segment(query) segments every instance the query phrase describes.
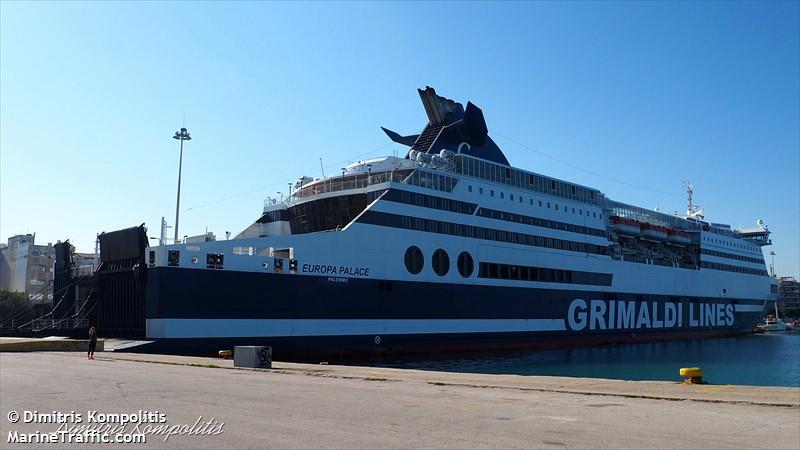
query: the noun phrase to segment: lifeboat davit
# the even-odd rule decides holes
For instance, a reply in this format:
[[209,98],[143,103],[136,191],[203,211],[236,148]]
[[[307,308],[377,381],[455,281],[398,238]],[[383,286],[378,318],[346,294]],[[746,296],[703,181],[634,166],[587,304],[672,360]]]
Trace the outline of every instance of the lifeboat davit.
[[667,228],[663,226],[653,224],[645,222],[640,225],[641,231],[641,235],[646,238],[660,241],[667,240]]
[[686,232],[681,230],[677,230],[673,228],[667,228],[667,238],[668,242],[676,244],[687,245],[691,243],[691,239],[690,234]]
[[640,224],[638,221],[618,216],[610,216],[609,218],[611,225],[611,229],[619,234],[630,236],[639,236],[641,232]]

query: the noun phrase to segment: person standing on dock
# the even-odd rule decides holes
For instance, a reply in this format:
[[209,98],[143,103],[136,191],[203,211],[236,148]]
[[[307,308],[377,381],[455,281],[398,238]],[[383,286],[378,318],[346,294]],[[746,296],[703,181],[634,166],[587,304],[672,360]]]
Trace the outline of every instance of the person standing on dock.
[[94,359],[94,354],[97,342],[97,333],[95,327],[91,327],[89,330],[89,348],[87,356],[87,359]]

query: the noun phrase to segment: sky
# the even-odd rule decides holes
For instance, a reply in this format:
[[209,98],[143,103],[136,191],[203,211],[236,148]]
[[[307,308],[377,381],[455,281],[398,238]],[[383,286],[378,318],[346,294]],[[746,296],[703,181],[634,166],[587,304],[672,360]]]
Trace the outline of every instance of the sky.
[[146,223],[149,235],[158,237],[161,216],[174,223],[179,143],[170,136],[185,125],[193,137],[184,148],[179,235],[238,233],[259,216],[266,197],[287,191],[287,185],[303,175],[321,176],[320,157],[329,176],[351,161],[401,152],[406,148],[388,141],[380,125],[408,135],[420,132],[427,120],[416,90],[431,85],[438,93],[466,104],[468,99],[483,109],[490,132],[514,166],[597,188],[615,200],[668,212],[686,210],[682,181],[690,179],[708,220],[747,228],[762,218],[772,231],[774,257],[777,275],[800,276],[800,2],[536,2],[532,3],[244,2],[0,2],[0,239],[35,231],[37,244],[68,239],[81,251],[93,252],[96,233]]

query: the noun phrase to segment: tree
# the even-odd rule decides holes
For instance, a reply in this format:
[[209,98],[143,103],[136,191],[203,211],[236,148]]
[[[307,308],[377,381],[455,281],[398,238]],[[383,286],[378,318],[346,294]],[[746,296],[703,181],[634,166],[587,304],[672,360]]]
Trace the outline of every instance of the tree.
[[35,316],[34,308],[27,294],[19,292],[0,290],[0,328],[5,327],[10,327],[12,319],[15,324],[23,324],[33,319]]

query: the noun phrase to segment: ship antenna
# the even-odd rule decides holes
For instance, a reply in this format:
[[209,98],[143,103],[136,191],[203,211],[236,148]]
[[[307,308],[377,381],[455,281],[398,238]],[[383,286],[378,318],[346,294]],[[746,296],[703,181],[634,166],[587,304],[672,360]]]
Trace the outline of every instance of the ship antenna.
[[693,184],[689,181],[684,181],[684,185],[687,195],[687,216],[691,216],[695,211],[695,207],[693,204]]
[[686,213],[687,217],[698,217],[702,219],[704,217],[703,212],[699,205],[693,204],[693,184],[689,181],[684,180],[683,182],[687,196],[687,211]]

